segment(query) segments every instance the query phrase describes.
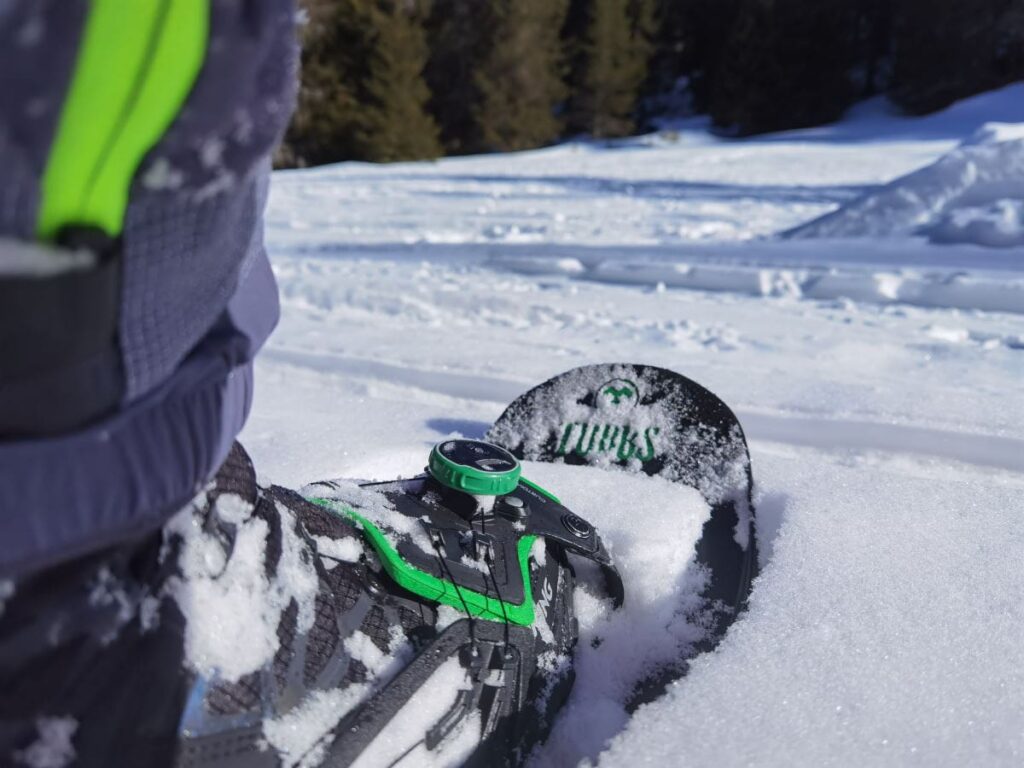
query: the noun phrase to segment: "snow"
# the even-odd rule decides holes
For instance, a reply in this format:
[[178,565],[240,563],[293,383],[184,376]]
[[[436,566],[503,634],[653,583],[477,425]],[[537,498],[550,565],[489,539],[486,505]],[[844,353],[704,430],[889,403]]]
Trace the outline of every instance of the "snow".
[[284,768],[311,768],[318,765],[323,761],[330,743],[330,736],[344,715],[360,702],[370,690],[369,683],[351,684],[348,688],[325,691],[315,691],[298,706],[280,717],[264,721],[263,731],[268,743],[281,755]]
[[[1024,547],[1021,525],[1020,481],[1002,484],[960,472],[914,469],[882,459],[872,463],[870,475],[862,467],[820,466],[808,452],[786,449],[766,452],[759,457],[763,489],[787,507],[784,527],[774,544],[773,556],[753,593],[750,615],[736,624],[718,651],[695,661],[693,672],[660,703],[643,708],[601,761],[600,765],[828,765],[1018,765],[1024,752],[1024,654],[1020,641],[1024,617],[1024,573],[1016,564]],[[821,498],[820,488],[836,489]]]
[[[695,613],[700,606],[699,591],[705,584],[705,575],[691,567],[695,545],[710,509],[699,491],[664,480],[612,470],[596,473],[593,468],[524,462],[524,476],[549,489],[555,489],[564,504],[596,526],[611,553],[627,587],[623,610],[613,611],[595,572],[577,592],[576,609],[581,632],[576,658],[577,680],[567,707],[547,745],[535,755],[536,765],[573,765],[582,757],[597,757],[605,739],[620,729],[627,719],[625,704],[636,684],[653,668],[673,662],[706,635]],[[585,563],[573,562],[582,576],[589,573]],[[636,524],[642,514],[643,525]]]
[[[349,164],[274,175],[266,239],[282,293],[283,321],[258,363],[255,409],[242,437],[262,475],[293,487],[331,476],[388,479],[422,472],[431,445],[454,434],[480,439],[508,402],[536,383],[577,365],[618,360],[670,367],[710,388],[736,411],[751,444],[762,567],[749,607],[718,649],[697,658],[689,675],[628,721],[621,710],[622,683],[695,626],[658,620],[660,610],[689,593],[655,577],[685,567],[682,527],[664,542],[643,538],[668,511],[630,502],[638,490],[603,492],[631,514],[609,515],[579,494],[606,470],[532,466],[526,474],[588,512],[629,572],[625,613],[609,616],[598,592],[581,588],[576,602],[584,632],[607,634],[605,656],[581,643],[576,696],[536,763],[564,765],[591,758],[603,765],[1018,765],[1024,762],[1024,615],[1021,576],[1024,450],[1024,250],[1019,242],[1020,175],[999,176],[999,183],[960,183],[971,163],[977,178],[998,178],[987,156],[1013,163],[1024,120],[1024,83],[962,101],[940,114],[918,119],[893,116],[878,101],[860,106],[837,126],[737,141],[712,138],[696,120],[663,134],[610,143],[576,142],[539,151],[388,166]],[[939,204],[915,222],[879,202],[854,237],[778,237],[822,215],[858,211],[916,178],[914,195]],[[636,627],[626,644],[622,624]]]
[[433,548],[429,537],[422,524],[410,518],[396,513],[394,506],[384,495],[369,488],[363,488],[353,482],[341,479],[332,481],[329,486],[316,483],[303,489],[303,494],[308,498],[316,498],[330,505],[334,512],[347,519],[347,511],[351,509],[377,528],[395,547],[406,537],[423,551],[432,552]]
[[[1005,247],[1024,246],[1024,188],[1021,199],[998,198],[983,205],[960,205],[947,208],[939,220],[926,230],[931,241],[938,243],[952,243],[969,242],[991,247]],[[1024,151],[1024,141],[1016,142]]]
[[375,768],[379,766],[457,766],[469,753],[476,744],[474,732],[479,733],[479,717],[466,719],[434,752],[428,751],[422,743],[424,734],[452,708],[460,691],[470,687],[466,674],[458,659],[453,657],[440,665],[419,690],[412,695],[390,723],[353,764],[353,768]]
[[[89,605],[97,608],[116,606],[117,610],[111,628],[99,638],[102,645],[107,645],[117,637],[121,626],[127,623],[135,616],[138,606],[139,598],[129,593],[126,585],[117,578],[106,565],[102,565],[87,585],[89,591],[88,598]],[[152,621],[152,617],[145,617],[146,622]]]
[[948,153],[929,166],[897,179],[886,186],[790,232],[790,237],[848,237],[909,235],[916,233],[929,234],[934,242],[946,243],[965,242],[988,246],[1006,247],[1024,244],[1024,231],[1021,227],[1018,204],[1024,204],[1024,139],[978,143],[976,139]]
[[332,568],[338,561],[349,562],[357,562],[364,552],[362,544],[357,538],[334,538],[326,536],[314,536],[317,547],[317,552],[325,562],[325,567]]
[[282,755],[285,768],[310,768],[321,764],[333,738],[334,730],[345,715],[362,702],[375,690],[390,681],[410,659],[411,647],[399,627],[394,627],[392,631],[387,655],[377,647],[368,635],[360,631],[355,631],[345,639],[345,648],[352,658],[363,664],[367,673],[367,682],[354,683],[345,688],[314,692],[293,709],[277,718],[264,721],[263,732],[268,742]]
[[186,624],[185,651],[188,665],[206,677],[233,681],[260,669],[272,659],[280,645],[277,630],[282,614],[293,600],[297,603],[297,632],[306,632],[313,624],[317,579],[313,565],[304,555],[305,551],[296,531],[294,516],[285,506],[276,504],[281,521],[281,554],[273,581],[267,578],[265,564],[269,526],[264,519],[252,515],[252,505],[232,493],[217,498],[213,511],[223,523],[235,526],[235,537],[229,558],[222,537],[203,529],[201,518],[190,507],[180,511],[167,528],[167,535],[182,537],[181,576],[172,578],[168,590],[177,602],[186,618],[197,617]]
[[25,749],[13,754],[15,764],[29,768],[63,768],[72,764],[76,756],[72,740],[78,728],[77,719],[70,717],[39,717],[36,721],[37,739]]

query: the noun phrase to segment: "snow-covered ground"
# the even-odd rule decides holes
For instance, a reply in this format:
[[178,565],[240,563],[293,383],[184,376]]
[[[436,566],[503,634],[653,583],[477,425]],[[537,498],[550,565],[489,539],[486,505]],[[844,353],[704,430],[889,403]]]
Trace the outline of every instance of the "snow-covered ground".
[[[611,144],[574,143],[540,151],[388,166],[350,164],[274,176],[267,240],[282,293],[283,319],[258,365],[255,410],[243,438],[265,480],[296,486],[320,477],[390,477],[422,470],[429,445],[451,433],[480,436],[511,399],[539,381],[578,364],[619,360],[671,367],[713,390],[735,409],[750,438],[757,491],[762,567],[746,617],[665,696],[626,722],[600,681],[584,677],[578,687],[607,705],[574,710],[590,719],[586,727],[562,725],[536,763],[561,766],[589,758],[604,765],[1019,765],[1024,763],[1024,237],[1024,84],[962,102],[939,115],[913,120],[888,115],[881,104],[864,104],[838,126],[740,141],[716,140],[695,121],[675,131]],[[624,547],[634,569],[645,567],[640,552]],[[544,479],[559,493],[557,474]]]

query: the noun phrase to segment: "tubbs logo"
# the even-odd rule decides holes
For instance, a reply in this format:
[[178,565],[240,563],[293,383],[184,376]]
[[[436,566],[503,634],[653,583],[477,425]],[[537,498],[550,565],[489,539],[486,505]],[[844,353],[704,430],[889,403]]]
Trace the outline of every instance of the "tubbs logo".
[[630,380],[617,378],[603,384],[595,390],[593,400],[596,418],[586,421],[577,421],[564,423],[555,455],[563,456],[574,454],[583,457],[607,456],[619,461],[638,460],[643,463],[650,461],[660,454],[657,438],[661,430],[658,426],[636,427],[625,418],[640,402],[640,391],[636,384]]
[[613,379],[600,386],[595,394],[595,407],[599,410],[629,410],[639,402],[639,389],[634,382],[626,379]]

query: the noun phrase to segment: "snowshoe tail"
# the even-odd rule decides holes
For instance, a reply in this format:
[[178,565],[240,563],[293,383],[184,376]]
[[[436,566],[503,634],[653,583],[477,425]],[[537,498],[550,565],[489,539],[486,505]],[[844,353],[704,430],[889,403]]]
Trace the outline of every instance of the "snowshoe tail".
[[[557,376],[524,393],[508,407],[489,432],[487,439],[506,448],[519,459],[618,468],[663,478],[698,489],[712,509],[696,547],[695,564],[708,572],[700,619],[710,630],[696,652],[713,649],[745,606],[758,568],[750,458],[743,431],[734,413],[714,394],[686,377],[666,369],[636,364],[604,364],[579,367]],[[658,697],[668,683],[687,672],[687,660],[682,658],[675,667],[659,670],[638,685],[631,708]]]

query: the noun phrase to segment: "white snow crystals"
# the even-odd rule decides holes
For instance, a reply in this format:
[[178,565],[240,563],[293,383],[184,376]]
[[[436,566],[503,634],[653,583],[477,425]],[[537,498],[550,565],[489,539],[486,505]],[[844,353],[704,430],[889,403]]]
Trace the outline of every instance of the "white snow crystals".
[[183,537],[181,560],[182,578],[172,580],[169,589],[186,617],[186,653],[189,665],[206,676],[234,680],[259,669],[272,659],[279,646],[277,629],[282,613],[294,599],[298,606],[297,630],[304,633],[312,626],[314,600],[317,588],[316,574],[296,532],[294,516],[285,506],[278,504],[277,511],[280,516],[282,549],[274,578],[268,580],[264,566],[269,529],[267,521],[252,515],[252,506],[235,495],[224,495],[217,500],[213,511],[221,520],[236,526],[234,546],[230,558],[226,557],[224,545],[214,534],[203,531],[200,520],[191,507],[182,511],[170,524],[168,530]]
[[345,688],[313,692],[298,707],[275,719],[264,721],[263,732],[267,740],[281,755],[285,768],[312,768],[321,764],[331,740],[333,730],[344,716],[376,688],[388,682],[408,660],[411,651],[400,628],[396,626],[392,628],[387,655],[375,645],[369,636],[358,630],[344,640],[345,650],[366,668],[370,680],[363,683],[351,683]]
[[137,608],[135,601],[124,584],[104,565],[98,571],[95,578],[89,585],[90,592],[88,598],[89,604],[94,607],[117,606],[116,624],[100,639],[103,644],[108,644],[117,636],[118,630],[135,616]]
[[329,570],[341,562],[357,562],[364,551],[361,541],[354,537],[333,538],[328,536],[314,536],[317,550],[325,567]]
[[311,768],[320,764],[325,756],[328,743],[326,737],[337,724],[343,715],[353,707],[369,689],[368,684],[353,684],[346,688],[323,691],[316,691],[306,698],[301,705],[279,718],[265,721],[263,725],[263,732],[267,740],[281,755],[284,768]]
[[78,721],[71,717],[39,717],[36,722],[38,736],[36,740],[23,750],[14,753],[13,757],[15,764],[32,768],[64,768],[74,761],[76,753],[71,741],[78,728]]
[[461,689],[468,687],[465,670],[461,666],[457,657],[452,657],[441,664],[421,688],[413,694],[387,727],[356,760],[352,768],[374,768],[378,766],[436,767],[460,764],[476,745],[480,724],[478,715],[468,718],[434,751],[427,751],[423,744],[423,736],[453,705]]
[[[382,494],[347,480],[342,479],[331,481],[329,486],[323,482],[302,488],[301,494],[308,498],[320,498],[343,507],[350,507],[366,520],[376,526],[391,543],[397,546],[401,536],[408,536],[422,551],[432,552],[432,545],[421,523],[414,519],[398,513],[392,503]],[[335,514],[345,514],[339,508]]]
[[628,721],[625,704],[637,683],[658,666],[679,661],[704,634],[695,611],[700,605],[699,592],[704,584],[704,574],[693,567],[694,546],[710,511],[699,491],[655,477],[614,470],[600,471],[586,467],[524,462],[524,475],[557,492],[565,505],[597,526],[628,588],[623,609],[612,611],[610,603],[590,584],[601,584],[595,568],[585,561],[574,560],[582,582],[576,589],[575,605],[580,627],[580,640],[576,650],[576,682],[565,711],[558,717],[551,737],[535,756],[537,766],[575,765],[583,758],[595,758],[606,744]]

